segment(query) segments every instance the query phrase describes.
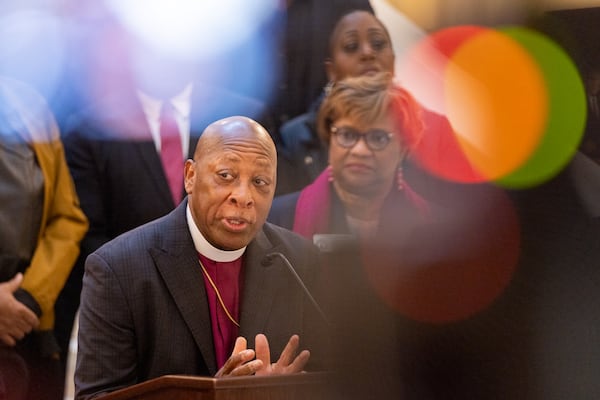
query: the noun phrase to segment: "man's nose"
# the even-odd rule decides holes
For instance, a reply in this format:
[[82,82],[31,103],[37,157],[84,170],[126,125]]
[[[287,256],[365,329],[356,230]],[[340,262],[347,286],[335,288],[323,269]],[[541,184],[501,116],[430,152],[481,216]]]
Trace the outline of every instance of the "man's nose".
[[246,208],[251,207],[254,203],[251,189],[249,184],[243,183],[239,183],[234,189],[230,196],[230,202],[238,206]]

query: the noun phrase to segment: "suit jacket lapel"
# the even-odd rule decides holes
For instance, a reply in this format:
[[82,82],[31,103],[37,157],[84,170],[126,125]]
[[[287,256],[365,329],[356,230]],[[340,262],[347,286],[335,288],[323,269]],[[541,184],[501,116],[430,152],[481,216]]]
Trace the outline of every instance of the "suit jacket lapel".
[[149,125],[140,103],[139,98],[132,102],[132,110],[130,114],[126,116],[125,126],[128,126],[127,131],[131,138],[131,142],[135,150],[142,160],[145,167],[144,171],[149,175],[156,188],[156,190],[160,197],[166,204],[170,210],[175,207],[172,198],[167,180],[162,167],[160,157],[156,150],[156,146],[152,137]]
[[194,338],[198,347],[212,376],[217,373],[209,310],[206,293],[196,251],[185,220],[185,211],[188,201],[184,201],[177,209],[170,214],[172,222],[171,226],[166,227],[166,234],[162,245],[158,247],[149,249],[152,256],[169,292]]
[[136,143],[136,148],[146,167],[145,171],[149,174],[156,187],[161,199],[168,204],[169,208],[173,208],[174,206],[168,183],[162,167],[161,161],[154,143],[151,138],[149,142],[142,142]]

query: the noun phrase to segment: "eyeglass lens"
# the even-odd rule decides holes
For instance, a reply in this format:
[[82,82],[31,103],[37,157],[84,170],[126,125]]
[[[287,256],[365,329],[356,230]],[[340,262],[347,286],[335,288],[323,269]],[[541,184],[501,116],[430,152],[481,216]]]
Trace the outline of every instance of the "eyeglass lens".
[[390,141],[390,135],[388,132],[378,129],[371,130],[363,134],[354,129],[347,127],[335,127],[333,131],[337,139],[338,144],[343,147],[348,148],[353,147],[359,140],[363,136],[367,145],[371,150],[380,150],[386,147]]

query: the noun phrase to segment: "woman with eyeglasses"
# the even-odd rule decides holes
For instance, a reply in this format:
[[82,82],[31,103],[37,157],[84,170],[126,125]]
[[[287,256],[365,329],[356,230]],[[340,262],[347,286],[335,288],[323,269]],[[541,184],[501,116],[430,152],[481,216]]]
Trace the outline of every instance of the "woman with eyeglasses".
[[316,178],[327,165],[327,148],[320,140],[316,130],[316,119],[319,106],[330,89],[337,81],[353,76],[369,75],[379,72],[393,72],[395,59],[390,36],[385,26],[372,12],[361,10],[353,10],[340,17],[330,35],[328,57],[323,61],[329,82],[324,89],[322,94],[307,112],[283,124],[280,130],[281,142],[278,146],[278,184],[276,190],[276,195],[289,193],[302,189]]
[[320,137],[328,146],[329,165],[313,183],[301,191],[275,198],[269,218],[272,222],[293,230],[311,240],[315,234],[351,234],[361,239],[367,239],[376,235],[382,224],[406,224],[409,220],[426,215],[428,206],[404,181],[402,174],[403,161],[419,141],[423,128],[418,105],[408,92],[394,83],[391,75],[387,73],[345,79],[334,85],[322,104],[317,119],[317,126]]
[[313,240],[322,250],[323,264],[320,270],[321,289],[316,295],[333,324],[331,338],[324,345],[331,351],[332,369],[343,373],[338,375],[340,381],[334,381],[334,391],[342,398],[401,398],[403,380],[402,353],[410,348],[398,340],[397,315],[389,310],[370,285],[367,269],[378,266],[378,260],[371,255],[379,252],[380,246],[401,254],[407,240],[429,222],[429,205],[407,185],[402,176],[402,163],[419,141],[423,128],[418,105],[406,90],[396,85],[388,72],[371,75],[349,78],[337,82],[325,98],[318,113],[317,126],[320,137],[328,147],[329,166],[309,185],[301,191],[277,197],[272,204],[269,220]]

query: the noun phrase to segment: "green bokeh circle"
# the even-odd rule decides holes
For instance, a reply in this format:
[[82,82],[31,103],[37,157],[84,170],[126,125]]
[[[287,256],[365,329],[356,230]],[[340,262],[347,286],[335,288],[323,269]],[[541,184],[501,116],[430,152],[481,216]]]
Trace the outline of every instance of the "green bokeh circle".
[[500,185],[510,188],[521,188],[534,186],[549,180],[564,168],[576,152],[584,132],[587,111],[585,90],[579,73],[573,62],[564,50],[547,37],[530,29],[517,27],[499,29],[518,43],[537,61],[545,79],[549,95],[547,124],[538,147],[526,163],[510,174],[496,181]]

